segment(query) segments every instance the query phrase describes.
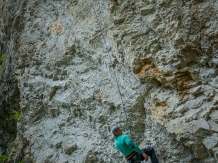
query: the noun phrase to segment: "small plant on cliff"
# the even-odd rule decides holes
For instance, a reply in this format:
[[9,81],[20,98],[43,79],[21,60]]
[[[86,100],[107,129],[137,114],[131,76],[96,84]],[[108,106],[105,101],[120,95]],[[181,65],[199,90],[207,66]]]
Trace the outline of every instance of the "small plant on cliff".
[[15,110],[14,111],[13,109],[12,114],[9,119],[11,120],[15,120],[19,122],[21,120],[22,116],[21,116],[20,112],[19,112]]
[[19,163],[25,163],[25,162],[21,160],[19,161],[17,162]]
[[0,72],[2,72],[3,68],[2,63],[3,65],[3,62],[6,58],[6,54],[2,54],[0,58]]
[[0,155],[0,163],[3,163],[7,160],[8,156],[6,155]]

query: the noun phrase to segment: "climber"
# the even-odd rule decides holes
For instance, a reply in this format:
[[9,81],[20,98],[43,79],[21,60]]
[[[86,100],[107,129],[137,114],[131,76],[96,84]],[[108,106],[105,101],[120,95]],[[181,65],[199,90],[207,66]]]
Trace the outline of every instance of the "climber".
[[112,127],[111,131],[113,135],[114,137],[115,135],[115,140],[114,144],[115,146],[122,154],[126,159],[127,161],[127,163],[136,163],[140,162],[144,160],[148,161],[148,156],[150,156],[151,162],[154,163],[159,163],[157,158],[155,154],[154,148],[150,147],[141,149],[135,144],[133,142],[129,137],[128,135],[124,134],[120,128],[116,126]]

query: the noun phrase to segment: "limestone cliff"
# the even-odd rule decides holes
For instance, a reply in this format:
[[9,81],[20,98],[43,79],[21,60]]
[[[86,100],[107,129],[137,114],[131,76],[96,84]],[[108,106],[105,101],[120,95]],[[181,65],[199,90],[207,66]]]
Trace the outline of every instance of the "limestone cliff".
[[[6,99],[0,99],[9,104],[5,106],[2,102],[0,109],[8,111],[15,110],[20,111],[22,118],[16,125],[16,132],[10,132],[2,124],[0,130],[0,154],[7,154],[11,156],[10,160],[15,161],[20,159],[26,162],[47,163],[51,162],[64,163],[91,163],[98,162],[117,163],[124,162],[122,157],[114,147],[110,131],[111,126],[119,124],[128,134],[129,131],[120,97],[121,94],[133,135],[132,139],[143,146],[154,146],[159,157],[161,163],[218,163],[218,41],[218,0],[212,0],[93,0],[93,5],[91,0],[41,0],[1,0],[0,5],[0,54],[7,53],[5,76],[1,79],[11,78],[13,82],[10,92]],[[9,115],[1,115],[1,121],[6,120]],[[116,88],[118,82],[120,91]],[[7,84],[8,80],[2,80]]]

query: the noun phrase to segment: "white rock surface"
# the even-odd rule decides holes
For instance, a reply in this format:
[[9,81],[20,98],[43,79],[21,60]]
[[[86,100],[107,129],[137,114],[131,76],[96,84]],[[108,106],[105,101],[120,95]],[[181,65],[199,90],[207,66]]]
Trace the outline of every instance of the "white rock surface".
[[[109,128],[114,125],[120,125],[128,134],[129,132],[116,83],[118,80],[120,90],[132,130],[134,141],[144,147],[150,145],[155,147],[161,163],[213,163],[218,162],[218,142],[217,138],[218,130],[218,76],[218,2],[214,0],[205,1],[201,0],[185,1],[159,0],[143,0],[139,1],[127,0],[94,1],[94,6],[104,37],[97,23],[91,3],[87,0],[38,1],[32,0],[22,2],[3,0],[0,4],[2,11],[0,30],[1,46],[0,52],[13,54],[13,64],[20,94],[20,110],[23,116],[22,122],[18,126],[17,140],[24,142],[22,152],[16,151],[23,154],[24,161],[40,163],[45,162],[72,163],[76,162],[87,163],[99,162],[114,163],[123,162],[123,158],[114,147]],[[117,81],[114,76],[115,71]]]

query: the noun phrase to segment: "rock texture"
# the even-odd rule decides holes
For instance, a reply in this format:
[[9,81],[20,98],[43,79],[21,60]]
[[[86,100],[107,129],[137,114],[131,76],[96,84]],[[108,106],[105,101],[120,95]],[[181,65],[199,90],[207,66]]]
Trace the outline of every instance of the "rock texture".
[[[218,163],[218,30],[218,2],[214,0],[205,1],[201,0],[182,1],[164,0],[115,0],[101,1],[78,0],[46,1],[32,0],[26,1],[4,0],[0,3],[1,13],[1,26],[0,30],[1,46],[0,52],[11,55],[14,73],[17,83],[18,99],[10,102],[20,110],[22,117],[21,121],[17,123],[16,145],[11,148],[7,148],[7,153],[12,155],[12,161],[21,158],[26,162],[43,163],[41,162],[76,163],[109,162],[113,163],[124,162],[122,157],[113,145],[113,139],[110,134],[110,126],[119,125],[128,133],[128,129],[122,104],[123,100],[126,111],[133,135],[133,140],[143,146],[155,146],[161,163]],[[120,92],[117,87],[117,81],[119,85]],[[0,140],[4,140],[0,134]]]

